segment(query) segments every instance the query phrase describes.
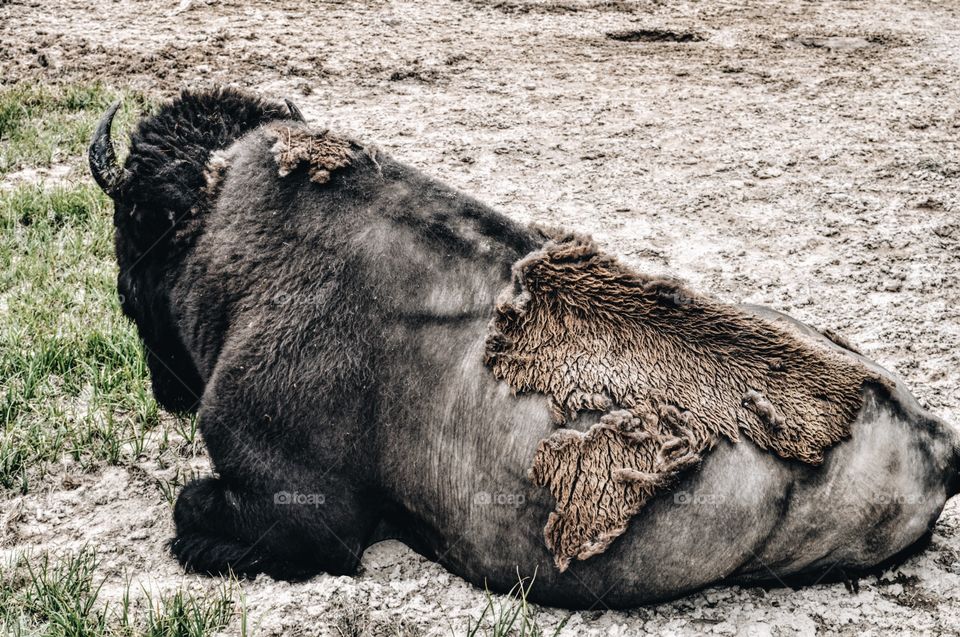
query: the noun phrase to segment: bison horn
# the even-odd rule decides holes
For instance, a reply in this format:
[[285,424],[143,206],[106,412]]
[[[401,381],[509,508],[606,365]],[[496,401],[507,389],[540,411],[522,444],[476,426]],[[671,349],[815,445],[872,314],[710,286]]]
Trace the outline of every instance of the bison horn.
[[306,123],[306,119],[302,113],[299,109],[291,100],[284,98],[284,100],[293,119],[301,122]]
[[94,133],[89,150],[89,161],[92,175],[103,191],[112,198],[116,198],[127,176],[127,172],[118,163],[111,139],[111,128],[114,117],[120,106],[119,99],[107,110],[101,119]]

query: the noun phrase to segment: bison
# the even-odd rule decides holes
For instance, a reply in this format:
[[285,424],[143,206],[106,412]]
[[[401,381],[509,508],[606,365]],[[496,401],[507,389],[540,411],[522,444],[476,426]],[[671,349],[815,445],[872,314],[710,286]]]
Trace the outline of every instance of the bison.
[[535,575],[530,599],[561,607],[625,607],[667,599],[717,583],[796,582],[854,576],[920,549],[947,500],[958,491],[958,432],[920,407],[899,378],[835,340],[768,308],[725,306],[677,285],[632,272],[584,237],[522,225],[367,145],[308,125],[294,106],[229,89],[186,92],[140,122],[121,167],[109,136],[118,103],[107,110],[94,134],[89,156],[93,177],[114,202],[119,294],[143,341],[156,400],[168,410],[195,412],[216,472],[186,485],[175,502],[172,553],[189,570],[297,580],[319,573],[354,574],[366,546],[394,537],[468,581],[502,592]]

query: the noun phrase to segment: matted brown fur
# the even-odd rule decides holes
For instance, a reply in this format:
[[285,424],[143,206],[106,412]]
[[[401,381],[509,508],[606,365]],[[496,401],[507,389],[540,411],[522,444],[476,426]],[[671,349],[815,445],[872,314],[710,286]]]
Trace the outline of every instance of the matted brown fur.
[[280,177],[285,177],[304,163],[307,167],[311,182],[322,184],[329,182],[332,171],[351,165],[351,141],[331,134],[327,131],[314,131],[299,126],[279,125],[275,124],[267,127],[268,134],[274,136],[276,142],[271,149],[279,169],[278,173]]
[[[850,426],[861,406],[863,383],[883,381],[854,359],[833,351],[794,330],[692,292],[677,283],[636,273],[604,253],[586,236],[557,236],[514,265],[514,284],[498,302],[486,350],[486,365],[517,392],[538,392],[549,396],[558,426],[584,411],[626,410],[634,420],[619,418],[615,427],[606,418],[585,434],[561,429],[539,445],[531,475],[537,484],[549,488],[559,503],[545,529],[545,539],[562,571],[572,558],[583,559],[602,551],[625,530],[628,521],[658,489],[669,485],[676,472],[691,465],[723,436],[736,443],[742,430],[755,444],[784,458],[819,465],[826,448],[849,436]],[[644,474],[639,482],[623,481],[623,469]],[[643,439],[629,435],[642,425]],[[674,464],[677,451],[685,462]]]
[[617,411],[604,417],[585,434],[564,428],[540,442],[531,476],[536,485],[549,488],[557,503],[556,511],[550,514],[544,532],[549,547],[554,553],[557,566],[562,573],[573,558],[582,560],[605,551],[611,542],[624,532],[629,521],[659,489],[670,486],[679,472],[697,464],[700,458],[691,445],[696,444],[679,425],[668,418],[641,420],[626,411]]

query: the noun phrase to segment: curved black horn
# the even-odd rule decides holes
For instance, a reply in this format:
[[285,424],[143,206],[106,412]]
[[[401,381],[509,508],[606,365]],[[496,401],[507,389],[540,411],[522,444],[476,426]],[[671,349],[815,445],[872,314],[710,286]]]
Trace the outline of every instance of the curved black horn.
[[116,157],[111,138],[111,128],[114,117],[121,104],[119,100],[110,106],[101,119],[93,135],[89,149],[89,161],[92,175],[103,191],[112,198],[116,198],[126,177],[126,172],[119,164]]
[[291,100],[284,98],[284,100],[293,119],[301,122],[306,123],[306,120],[302,113],[299,109]]

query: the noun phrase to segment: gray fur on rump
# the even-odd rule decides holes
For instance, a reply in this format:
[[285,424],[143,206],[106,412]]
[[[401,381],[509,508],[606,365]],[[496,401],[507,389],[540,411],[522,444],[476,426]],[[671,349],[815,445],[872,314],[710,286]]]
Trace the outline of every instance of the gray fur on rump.
[[[114,199],[120,293],[143,338],[157,398],[167,408],[196,410],[217,476],[189,483],[176,502],[174,553],[190,569],[296,579],[322,572],[354,573],[366,546],[385,537],[396,537],[470,581],[503,591],[536,572],[532,600],[567,607],[628,606],[668,598],[717,582],[816,577],[830,566],[854,572],[872,567],[916,545],[957,487],[957,433],[918,406],[900,382],[871,362],[856,358],[892,382],[889,394],[864,386],[863,405],[850,428],[851,438],[828,449],[820,467],[782,460],[748,442],[719,441],[697,471],[681,478],[675,492],[654,498],[605,552],[558,572],[543,540],[542,529],[555,502],[527,478],[538,443],[556,431],[549,399],[541,394],[517,395],[484,367],[485,342],[497,295],[511,280],[511,265],[543,245],[545,237],[401,163],[298,121],[285,104],[224,90],[186,94],[141,123],[122,171],[109,163],[103,142],[91,167]],[[585,412],[565,426],[585,432],[597,419]],[[278,130],[307,144],[285,154]],[[758,309],[769,320],[790,320]]]

